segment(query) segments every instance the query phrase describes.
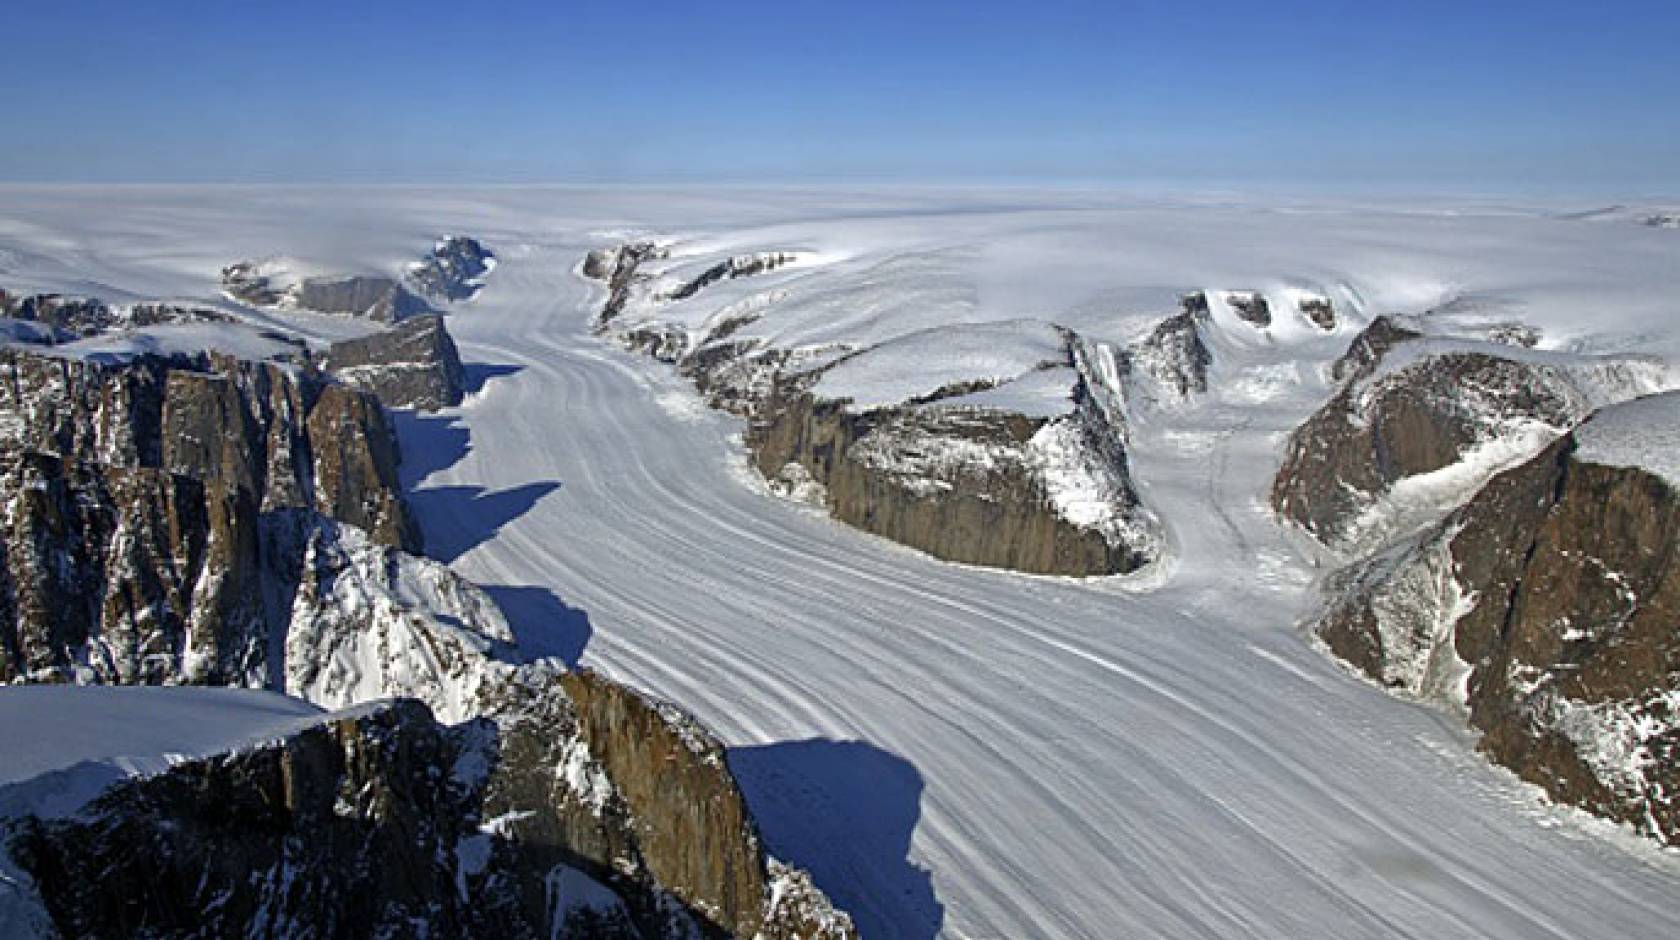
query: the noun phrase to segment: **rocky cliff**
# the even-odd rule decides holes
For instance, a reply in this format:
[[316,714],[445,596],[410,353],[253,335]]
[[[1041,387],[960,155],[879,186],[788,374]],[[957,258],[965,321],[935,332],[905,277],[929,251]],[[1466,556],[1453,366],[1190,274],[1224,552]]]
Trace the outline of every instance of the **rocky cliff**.
[[1490,757],[1564,801],[1630,824],[1668,843],[1680,842],[1680,589],[1680,495],[1669,450],[1680,425],[1680,395],[1669,393],[1606,408],[1526,462],[1494,477],[1474,498],[1424,534],[1356,566],[1339,578],[1317,632],[1333,652],[1383,684],[1460,708],[1483,735],[1480,746]]
[[196,360],[147,357],[115,366],[3,350],[0,356],[0,497],[6,508],[0,531],[3,588],[0,592],[0,676],[150,683],[184,681],[247,685],[268,683],[275,665],[271,642],[288,620],[313,533],[338,533],[337,521],[383,545],[414,550],[420,541],[397,486],[395,442],[375,399],[328,383],[306,370],[213,357]]
[[464,394],[464,372],[459,353],[440,315],[409,318],[388,331],[332,344],[322,360],[322,366],[348,385],[374,393],[386,406],[431,410],[460,404]]
[[1633,358],[1610,359],[1533,351],[1498,343],[1430,337],[1399,321],[1379,317],[1353,341],[1347,353],[1331,367],[1331,374],[1344,382],[1332,399],[1291,435],[1270,497],[1275,511],[1329,546],[1351,554],[1369,550],[1384,539],[1432,519],[1496,471],[1532,455],[1599,406],[1663,388],[1667,369],[1660,363]]
[[623,311],[638,280],[640,267],[644,262],[664,257],[666,251],[656,243],[645,241],[627,242],[611,249],[596,249],[587,255],[581,267],[584,276],[605,282],[607,294],[597,318],[597,327],[603,329]]
[[[203,936],[339,937],[410,936],[849,938],[850,924],[799,876],[784,873],[764,856],[744,814],[733,828],[715,830],[709,817],[690,825],[687,814],[727,811],[733,786],[715,755],[680,743],[694,731],[649,702],[587,676],[576,682],[597,692],[572,704],[548,676],[529,671],[505,688],[501,714],[444,727],[418,701],[404,700],[346,709],[272,743],[178,764],[158,775],[118,781],[77,812],[21,812],[0,823],[6,846],[50,927],[64,937]],[[628,781],[635,793],[657,792],[667,807],[637,807],[615,780]],[[713,865],[742,864],[728,888],[747,892],[718,894]],[[590,755],[591,745],[612,746],[611,769]],[[579,715],[589,715],[594,737],[579,736]],[[687,884],[664,881],[667,871],[698,877]],[[611,745],[613,727],[632,736]],[[665,840],[673,826],[682,844]]]
[[307,365],[246,361],[219,354],[168,357],[140,356],[114,361],[62,358],[13,349],[0,351],[0,441],[15,455],[30,451],[112,467],[156,469],[249,492],[263,511],[306,507],[366,530],[385,543],[417,551],[420,537],[399,494],[396,440],[375,397],[334,384]]
[[[605,281],[606,297],[597,323],[627,346],[674,365],[713,406],[748,418],[747,443],[754,465],[776,491],[825,506],[836,519],[948,560],[1046,574],[1093,576],[1130,572],[1157,558],[1163,543],[1158,521],[1142,506],[1128,472],[1122,382],[1127,360],[1104,350],[1106,372],[1094,367],[1095,347],[1053,324],[1024,320],[959,325],[910,333],[864,348],[779,345],[753,332],[781,296],[776,290],[716,310],[697,331],[647,314],[686,300],[723,281],[774,272],[796,259],[791,252],[764,252],[727,258],[691,274],[652,273],[647,266],[665,256],[652,242],[637,242],[589,254],[581,273]],[[1206,355],[1192,326],[1182,337],[1164,327],[1156,343],[1162,381],[1205,381]],[[859,375],[864,387],[903,388],[883,399],[860,402],[831,387],[841,372]],[[638,316],[621,324],[632,304]]]
[[[837,519],[948,560],[1046,574],[1089,576],[1129,572],[1156,558],[1160,547],[1158,525],[1136,499],[1119,436],[1098,410],[1081,378],[1068,390],[1077,404],[1069,414],[1051,417],[977,405],[931,402],[856,412],[843,402],[823,401],[793,381],[750,427],[747,438],[757,470],[787,493],[823,503]],[[1069,510],[1075,501],[1092,511],[1088,517]]]

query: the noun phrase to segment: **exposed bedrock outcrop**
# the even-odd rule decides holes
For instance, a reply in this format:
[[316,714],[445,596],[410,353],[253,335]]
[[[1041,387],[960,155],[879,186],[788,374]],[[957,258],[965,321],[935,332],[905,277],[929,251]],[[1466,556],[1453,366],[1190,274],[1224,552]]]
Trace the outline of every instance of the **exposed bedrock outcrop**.
[[7,510],[0,522],[0,647],[0,680],[22,677],[153,683],[183,681],[241,685],[264,684],[277,663],[269,640],[294,615],[291,605],[317,532],[338,533],[337,520],[377,547],[417,548],[418,537],[397,485],[395,441],[376,400],[367,394],[324,382],[308,370],[210,357],[193,360],[144,357],[123,365],[104,365],[0,350],[0,499]]
[[476,239],[464,236],[447,236],[438,242],[424,260],[410,268],[407,279],[419,294],[441,301],[449,302],[473,299],[484,286],[484,279],[494,268],[496,261],[494,254]]
[[82,335],[101,332],[117,325],[121,321],[118,313],[98,299],[57,294],[42,294],[16,296],[0,291],[0,309],[7,317],[40,324],[69,334]]
[[231,298],[259,307],[277,307],[364,318],[378,322],[394,323],[410,317],[434,312],[425,302],[393,278],[379,275],[348,275],[294,276],[282,263],[247,261],[229,265],[222,270],[222,288]]
[[1628,421],[1639,444],[1657,455],[1677,431],[1677,396],[1672,393],[1608,407],[1528,461],[1493,478],[1473,499],[1419,537],[1360,564],[1341,577],[1317,631],[1332,651],[1384,685],[1464,708],[1470,724],[1484,732],[1480,749],[1557,799],[1633,825],[1668,843],[1680,843],[1680,493],[1671,474],[1641,466],[1641,459],[1606,458],[1594,438],[1607,423]]
[[691,297],[707,287],[720,281],[770,272],[794,260],[796,256],[785,252],[764,252],[750,255],[728,258],[711,266],[698,275],[682,284],[669,295],[669,300],[683,300]]
[[397,442],[377,399],[367,393],[332,384],[307,366],[244,361],[217,354],[170,358],[143,356],[116,363],[54,358],[21,350],[0,350],[0,440],[14,455],[30,451],[112,467],[151,468],[250,491],[262,509],[310,508],[365,530],[384,543],[417,551],[420,537],[399,494]]
[[1272,325],[1273,317],[1269,302],[1263,294],[1252,291],[1225,292],[1224,299],[1236,316],[1258,328],[1265,329]]
[[1150,333],[1127,349],[1123,357],[1129,385],[1137,397],[1157,405],[1171,405],[1205,393],[1208,388],[1208,374],[1213,362],[1213,356],[1204,334],[1212,322],[1205,293],[1194,292],[1181,298],[1179,312],[1161,321]]
[[[16,800],[0,799],[10,857],[31,875],[37,900],[60,935],[481,936],[850,938],[853,929],[804,874],[767,857],[716,741],[679,711],[589,675],[565,675],[557,664],[524,662],[512,631],[488,596],[440,564],[405,552],[416,540],[395,477],[396,445],[374,395],[327,381],[309,365],[243,362],[216,355],[92,362],[3,350],[0,365],[0,682],[221,685],[276,689],[331,709],[397,696],[418,702],[360,708],[283,740],[110,785],[88,811],[69,816],[19,812]],[[20,889],[10,880],[0,904],[12,903]]]
[[665,257],[667,251],[655,243],[647,241],[636,241],[609,248],[592,250],[583,261],[582,271],[586,276],[606,282],[607,295],[597,319],[597,329],[603,329],[623,311],[638,280],[640,266],[645,262]]
[[[419,701],[402,700],[346,710],[272,743],[174,766],[163,774],[116,783],[74,816],[17,817],[4,825],[7,847],[61,936],[260,936],[332,938],[450,936],[677,938],[681,937],[850,938],[852,926],[802,877],[764,858],[749,821],[734,829],[714,829],[702,818],[734,786],[712,753],[670,745],[689,728],[668,723],[653,703],[588,677],[577,682],[599,690],[574,704],[550,678],[530,674],[506,687],[502,713],[449,727],[439,724]],[[647,763],[615,744],[614,771],[643,791],[666,779],[671,815],[642,816],[589,748],[612,737],[580,738],[579,715],[594,716],[582,723],[645,735]],[[656,843],[669,827],[689,838],[678,848],[700,880],[679,885],[662,879],[674,848]],[[745,895],[714,895],[718,872],[739,861],[753,874],[738,878]]]
[[1661,363],[1635,358],[1612,359],[1531,352],[1500,344],[1426,337],[1394,320],[1378,317],[1331,369],[1346,381],[1332,399],[1291,435],[1270,497],[1275,510],[1331,547],[1350,552],[1371,548],[1380,539],[1420,522],[1414,511],[1463,498],[1493,472],[1533,454],[1599,406],[1665,387],[1666,369]]
[[440,315],[409,318],[390,330],[361,338],[332,343],[321,365],[346,384],[374,393],[387,406],[433,410],[460,404],[464,394],[464,371],[456,346]]
[[[1081,381],[1072,393],[1080,398],[1071,414],[1037,417],[993,408],[915,404],[856,412],[842,402],[821,400],[792,381],[750,426],[747,439],[756,467],[774,486],[822,502],[838,520],[947,560],[1045,574],[1091,576],[1130,572],[1155,559],[1160,547],[1158,526],[1139,502],[1129,477],[1123,445]],[[1072,503],[1089,512],[1089,519],[1070,509]]]
[[96,298],[49,294],[15,296],[0,290],[0,314],[13,324],[6,332],[5,338],[36,345],[52,345],[122,329],[135,329],[162,325],[196,323],[231,323],[234,318],[222,312],[202,307],[159,302],[142,303],[113,307]]

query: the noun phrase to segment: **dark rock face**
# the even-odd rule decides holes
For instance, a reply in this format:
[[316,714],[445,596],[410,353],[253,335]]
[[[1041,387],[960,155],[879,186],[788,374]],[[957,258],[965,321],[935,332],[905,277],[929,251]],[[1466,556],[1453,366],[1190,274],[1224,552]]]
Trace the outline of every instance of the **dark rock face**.
[[414,525],[401,505],[395,440],[377,400],[363,392],[331,385],[310,368],[248,362],[217,354],[167,359],[149,356],[114,365],[48,357],[21,350],[0,350],[0,440],[17,452],[32,451],[113,467],[153,468],[250,491],[261,509],[310,508],[369,531],[386,543],[414,551],[419,544]]
[[[235,323],[237,319],[227,314],[210,308],[163,302],[150,302],[112,307],[98,298],[45,294],[18,296],[0,290],[0,315],[16,322],[5,332],[6,339],[36,345],[52,345],[121,330],[190,323]],[[263,334],[267,339],[288,339],[274,334]],[[295,340],[301,355],[307,345]],[[33,329],[19,329],[26,323]]]
[[1455,465],[1477,446],[1539,437],[1535,447],[1564,432],[1617,387],[1632,395],[1645,381],[1646,365],[1635,361],[1529,361],[1506,358],[1494,344],[1462,344],[1437,350],[1420,344],[1409,347],[1416,354],[1385,373],[1384,359],[1420,341],[1415,333],[1379,317],[1333,367],[1332,374],[1349,377],[1339,392],[1292,435],[1271,493],[1274,510],[1332,547],[1350,547],[1376,532],[1362,530],[1362,517],[1401,480]]
[[419,294],[441,301],[449,302],[473,299],[483,287],[483,279],[493,268],[496,256],[476,240],[465,236],[449,236],[438,242],[429,256],[409,271],[408,280]]
[[295,305],[303,309],[362,317],[380,322],[395,323],[407,318],[430,312],[430,307],[391,278],[372,276],[349,276],[333,278],[308,278],[299,283],[291,295]]
[[680,899],[730,935],[755,936],[764,926],[770,887],[763,847],[737,784],[728,771],[722,745],[692,719],[671,706],[655,703],[587,671],[562,676],[564,688],[576,706],[581,739],[613,782],[635,826],[635,839],[649,872],[660,884],[671,885]]
[[459,746],[415,703],[389,705],[362,717],[337,720],[274,745],[227,757],[182,764],[156,777],[117,784],[76,819],[25,822],[12,836],[13,855],[33,877],[52,920],[64,937],[305,935],[348,938],[390,931],[412,934],[415,921],[457,926],[461,934],[500,926],[496,906],[471,904],[457,878],[455,848],[471,833],[470,793],[444,777]]
[[186,681],[250,686],[264,681],[275,618],[290,615],[276,600],[293,590],[301,561],[301,535],[316,512],[361,527],[386,544],[413,549],[420,540],[397,487],[395,442],[376,400],[364,393],[325,384],[313,373],[216,357],[168,360],[148,357],[114,367],[5,350],[0,352],[0,497],[9,508],[0,535],[5,587],[0,612],[0,680],[53,676],[115,682]]
[[264,264],[257,262],[242,262],[226,266],[222,272],[222,287],[230,297],[257,306],[280,306],[330,314],[353,316],[388,323],[433,312],[422,299],[414,295],[394,279],[381,276],[338,276],[306,277],[291,283],[280,284]]
[[0,604],[1,681],[86,674],[126,683],[160,683],[188,673],[208,680],[248,676],[263,660],[261,613],[252,575],[217,576],[212,566],[256,562],[256,515],[249,493],[207,490],[202,482],[149,468],[109,468],[28,452],[0,463],[0,485],[11,500],[10,523],[0,537],[6,592]]
[[843,403],[820,401],[794,383],[750,425],[747,440],[757,469],[768,479],[794,485],[819,484],[824,502],[836,519],[947,560],[1045,574],[1096,576],[1132,571],[1153,559],[1148,541],[1115,539],[1096,529],[1075,525],[1055,511],[1043,474],[1034,462],[1032,441],[1040,434],[1067,434],[1066,451],[1087,453],[1102,465],[1095,470],[1111,475],[1120,514],[1141,513],[1127,474],[1124,450],[1088,396],[1075,415],[1050,420],[993,410],[907,406],[853,414]]
[[1298,306],[1300,313],[1316,326],[1325,331],[1333,331],[1336,327],[1337,322],[1333,304],[1329,299],[1308,297],[1301,300]]
[[722,280],[755,275],[772,271],[795,259],[793,255],[780,252],[772,252],[727,259],[714,265],[681,286],[669,296],[673,300],[682,300],[693,296],[705,288]]
[[1418,539],[1362,564],[1347,575],[1317,630],[1329,648],[1376,680],[1420,696],[1442,698],[1464,708],[1471,724],[1485,733],[1479,746],[1490,758],[1546,789],[1553,798],[1632,825],[1665,842],[1680,843],[1680,559],[1680,494],[1665,480],[1641,468],[1604,466],[1580,459],[1574,434],[1488,483],[1470,502]]
[[1262,294],[1255,292],[1231,292],[1226,294],[1226,300],[1235,314],[1241,319],[1261,329],[1269,327],[1272,322],[1272,315],[1268,301]]
[[389,331],[362,338],[331,344],[322,366],[347,384],[374,393],[387,407],[412,407],[428,411],[460,404],[464,394],[464,373],[459,354],[441,316],[431,315],[408,319]]
[[307,417],[307,432],[313,457],[317,509],[331,518],[351,524],[369,533],[375,541],[418,554],[422,540],[403,500],[395,468],[399,459],[395,435],[388,426],[379,399],[340,385],[326,385]]
[[1150,334],[1127,351],[1125,357],[1127,371],[1143,383],[1142,394],[1160,403],[1182,400],[1207,391],[1209,370],[1214,359],[1202,333],[1211,318],[1205,293],[1196,292],[1182,297],[1180,312],[1163,320]]
[[1331,366],[1331,377],[1339,382],[1368,376],[1392,348],[1406,341],[1422,338],[1423,333],[1395,317],[1378,316],[1352,342],[1347,351]]
[[283,287],[274,284],[260,262],[234,262],[221,270],[221,282],[223,290],[232,298],[257,306],[278,306],[286,297]]
[[119,321],[118,314],[97,298],[75,297],[57,294],[38,294],[24,297],[5,297],[0,303],[6,316],[21,320],[40,323],[52,328],[73,334],[84,335],[101,332],[115,326]]
[[498,689],[494,715],[445,728],[418,701],[400,700],[346,710],[272,744],[176,765],[160,775],[117,782],[74,816],[0,820],[0,835],[62,936],[484,936],[585,938],[748,937],[850,940],[851,923],[802,877],[766,859],[717,744],[678,714],[590,675],[557,678],[539,668],[523,671]]

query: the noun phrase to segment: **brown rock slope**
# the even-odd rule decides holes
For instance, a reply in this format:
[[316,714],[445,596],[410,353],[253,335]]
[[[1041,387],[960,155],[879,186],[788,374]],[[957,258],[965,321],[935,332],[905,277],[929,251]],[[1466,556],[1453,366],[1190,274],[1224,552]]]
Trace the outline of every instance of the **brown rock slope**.
[[1318,633],[1335,653],[1385,685],[1463,706],[1471,725],[1484,732],[1480,749],[1557,799],[1630,824],[1665,842],[1680,842],[1680,494],[1672,475],[1640,465],[1645,458],[1607,457],[1595,441],[1611,429],[1632,428],[1636,441],[1673,441],[1680,397],[1670,393],[1607,408],[1527,462],[1495,477],[1472,500],[1418,539],[1357,566],[1340,580],[1340,593],[1318,626]]
[[[808,379],[792,382],[749,428],[747,439],[756,468],[767,478],[794,489],[814,482],[825,506],[839,520],[947,560],[1045,574],[1090,576],[1129,572],[1154,559],[1156,532],[1131,487],[1123,447],[1079,378],[1069,392],[1079,400],[1072,413],[1052,418],[987,408],[914,404],[854,412],[844,402],[824,401],[799,388]],[[1056,441],[1061,458],[1095,464],[1081,469],[1107,482],[1119,519],[1130,519],[1131,536],[1073,522],[1055,509],[1045,473],[1043,441]]]
[[1662,387],[1662,365],[1638,359],[1611,359],[1529,353],[1500,344],[1429,338],[1389,318],[1378,318],[1354,340],[1347,354],[1332,367],[1332,375],[1345,381],[1333,398],[1291,435],[1270,498],[1275,511],[1329,546],[1352,552],[1368,548],[1407,525],[1405,509],[1384,502],[1401,482],[1458,465],[1479,448],[1488,448],[1483,466],[1465,467],[1467,479],[1456,485],[1462,497],[1495,470],[1531,455],[1597,407]]

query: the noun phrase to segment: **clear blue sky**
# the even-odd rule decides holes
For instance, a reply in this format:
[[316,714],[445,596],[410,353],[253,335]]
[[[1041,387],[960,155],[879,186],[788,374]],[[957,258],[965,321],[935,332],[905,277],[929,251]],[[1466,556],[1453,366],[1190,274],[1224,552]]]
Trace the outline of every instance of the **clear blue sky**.
[[0,181],[650,181],[709,180],[1076,181],[1439,186],[1646,192],[1680,192],[1680,1],[1234,2],[993,2],[934,4],[851,2],[625,2],[480,4],[459,2],[246,4],[242,3],[15,3],[3,18]]

